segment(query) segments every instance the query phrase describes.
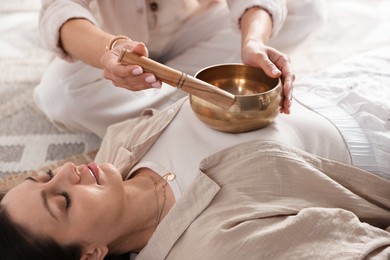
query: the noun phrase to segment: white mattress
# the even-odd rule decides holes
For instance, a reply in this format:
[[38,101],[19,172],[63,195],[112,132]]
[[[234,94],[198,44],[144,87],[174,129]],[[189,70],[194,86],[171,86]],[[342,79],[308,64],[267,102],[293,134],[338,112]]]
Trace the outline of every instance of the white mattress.
[[296,82],[294,92],[295,99],[326,117],[340,130],[350,150],[353,164],[359,167],[390,179],[390,46],[358,55],[315,75]]

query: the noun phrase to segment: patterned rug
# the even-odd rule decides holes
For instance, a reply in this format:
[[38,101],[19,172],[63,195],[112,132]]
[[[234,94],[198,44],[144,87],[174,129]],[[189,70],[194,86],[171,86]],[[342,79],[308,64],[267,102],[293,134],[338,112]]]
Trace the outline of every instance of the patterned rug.
[[[23,180],[28,173],[33,170],[52,168],[64,161],[72,161],[76,163],[82,163],[91,161],[100,143],[100,139],[91,134],[79,134],[61,131],[52,125],[36,106],[32,98],[33,88],[38,84],[44,70],[52,57],[44,47],[40,38],[38,28],[38,13],[41,4],[39,0],[0,0],[0,192],[7,190]],[[390,25],[390,1],[386,0],[327,0],[329,13],[327,23],[314,35],[290,56],[294,65],[298,79],[317,72],[355,54],[382,46],[390,45],[390,37],[388,29]]]
[[91,134],[78,134],[60,131],[49,122],[45,116],[36,106],[32,98],[33,88],[37,85],[44,70],[51,58],[50,53],[45,50],[38,33],[38,12],[40,5],[40,0],[1,0],[0,5],[0,191],[6,190],[22,180],[28,172],[45,166],[54,165],[65,159],[69,159],[76,162],[87,162],[93,160],[95,150],[99,147],[100,139]]

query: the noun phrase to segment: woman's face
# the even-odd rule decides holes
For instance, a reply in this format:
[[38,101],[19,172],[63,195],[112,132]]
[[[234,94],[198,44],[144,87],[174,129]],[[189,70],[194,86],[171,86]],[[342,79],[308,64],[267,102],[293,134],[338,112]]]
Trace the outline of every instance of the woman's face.
[[35,234],[48,235],[61,244],[78,243],[84,247],[107,245],[118,235],[120,223],[123,219],[123,207],[126,200],[123,183],[120,173],[110,164],[97,165],[93,163],[88,165],[76,166],[70,162],[52,171],[52,176],[48,173],[41,173],[26,179],[23,183],[8,192],[1,202],[5,207],[12,220]]

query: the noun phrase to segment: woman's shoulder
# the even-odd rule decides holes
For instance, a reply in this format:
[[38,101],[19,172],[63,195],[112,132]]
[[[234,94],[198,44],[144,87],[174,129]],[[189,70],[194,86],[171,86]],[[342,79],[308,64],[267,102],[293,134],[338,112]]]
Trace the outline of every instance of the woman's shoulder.
[[117,152],[122,148],[131,150],[131,148],[136,146],[141,148],[146,145],[151,146],[154,142],[151,138],[157,139],[159,135],[173,119],[187,98],[183,98],[161,111],[149,108],[144,110],[139,117],[129,119],[109,126],[104,137],[100,148],[95,160],[97,162],[106,162],[113,163],[115,159]]

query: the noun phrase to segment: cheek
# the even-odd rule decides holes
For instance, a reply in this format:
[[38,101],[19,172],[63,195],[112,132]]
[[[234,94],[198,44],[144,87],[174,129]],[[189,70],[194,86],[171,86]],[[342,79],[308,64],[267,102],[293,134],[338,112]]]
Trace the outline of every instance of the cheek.
[[[20,225],[27,230],[33,234],[42,234],[51,236],[54,232],[59,233],[58,228],[58,223],[48,214],[46,209],[43,208],[41,199],[38,191],[34,190],[32,186],[22,183],[20,187],[14,188],[10,194],[9,198],[6,202],[5,207],[12,221]],[[25,186],[29,188],[26,190],[22,189]]]
[[75,220],[85,226],[90,226],[92,229],[103,224],[114,224],[122,214],[123,210],[125,194],[123,189],[102,189],[100,190],[90,190],[79,195],[75,194],[75,200],[73,204],[74,208],[70,212],[74,217],[79,220]]

